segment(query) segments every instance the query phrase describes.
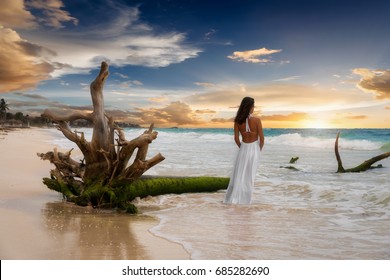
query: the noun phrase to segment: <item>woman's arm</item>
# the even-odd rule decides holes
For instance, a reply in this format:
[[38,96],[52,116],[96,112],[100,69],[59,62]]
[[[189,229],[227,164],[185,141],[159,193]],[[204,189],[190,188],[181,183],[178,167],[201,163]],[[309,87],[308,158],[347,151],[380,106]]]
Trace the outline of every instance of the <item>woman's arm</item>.
[[261,120],[259,117],[258,130],[258,135],[260,142],[260,149],[261,151],[264,145],[264,136],[262,124]]
[[241,143],[240,144],[239,131],[238,125],[235,121],[234,126],[234,140],[238,147],[240,147]]

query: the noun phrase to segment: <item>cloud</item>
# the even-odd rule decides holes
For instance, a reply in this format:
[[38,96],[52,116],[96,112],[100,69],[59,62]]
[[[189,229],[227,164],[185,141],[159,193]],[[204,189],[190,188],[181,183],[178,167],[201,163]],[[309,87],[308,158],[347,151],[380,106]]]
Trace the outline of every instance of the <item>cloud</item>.
[[210,91],[204,93],[198,94],[194,94],[184,98],[185,102],[195,105],[200,106],[205,106],[209,105],[216,106],[233,107],[239,104],[241,96],[235,89],[228,89],[224,90]]
[[274,115],[266,115],[262,116],[262,120],[267,121],[271,121],[284,122],[288,121],[288,122],[292,121],[295,122],[305,120],[307,120],[309,117],[307,113],[294,112],[287,115],[276,114]]
[[0,3],[0,25],[6,26],[10,28],[36,28],[38,25],[35,18],[31,13],[31,12],[26,9],[24,2],[24,0],[2,0]]
[[233,54],[227,57],[229,58],[236,61],[241,61],[251,63],[267,63],[271,62],[270,54],[271,55],[272,54],[281,52],[283,50],[270,50],[266,48],[261,48],[261,49],[242,51],[237,51],[233,52]]
[[215,87],[216,85],[212,83],[204,82],[195,82],[194,84],[198,86],[208,88]]
[[[23,90],[35,88],[41,81],[52,78],[52,73],[58,69],[66,69],[68,65],[59,63],[55,61],[51,61],[57,54],[49,48],[43,46],[32,42],[21,37],[19,33],[11,28],[22,29],[38,29],[40,23],[51,22],[50,26],[55,27],[60,27],[61,21],[74,20],[68,13],[61,10],[63,6],[62,1],[56,0],[52,0],[44,1],[40,0],[27,2],[20,0],[2,0],[0,3],[0,93],[4,93],[19,90]],[[42,13],[42,17],[37,17],[27,10],[27,8],[32,8],[39,9]]]
[[273,80],[275,82],[287,82],[299,79],[301,77],[299,76],[289,76],[291,77],[287,77]]
[[0,3],[0,24],[6,27],[20,29],[18,28],[36,29],[42,24],[50,27],[59,28],[64,27],[62,23],[65,22],[71,22],[76,25],[78,24],[78,20],[70,15],[67,11],[63,10],[64,6],[63,2],[60,0],[36,0],[32,1],[16,0],[2,0]]
[[214,29],[210,29],[209,31],[204,34],[204,38],[205,40],[209,40],[218,32]]
[[119,84],[118,83],[118,87],[124,89],[128,89],[134,86],[138,86],[138,87],[143,85],[144,84],[140,81],[136,80],[130,80],[123,82]]
[[213,123],[226,124],[226,123],[233,124],[234,120],[234,118],[215,118],[211,119],[212,124]]
[[43,96],[35,94],[28,94],[21,92],[15,92],[7,95],[7,100],[10,105],[10,111],[15,112],[19,111],[28,112],[32,113],[35,115],[39,115],[43,112],[44,108],[50,107],[51,108],[59,108],[62,110],[69,107],[69,106],[59,102],[50,100]]
[[70,15],[67,11],[61,9],[65,7],[61,0],[36,0],[32,1],[25,2],[27,3],[27,7],[37,9],[44,15],[38,20],[45,25],[56,28],[64,28],[62,22],[71,22],[75,25],[78,25],[78,20]]
[[[128,7],[112,1],[109,6],[106,7],[107,17],[104,22],[96,25],[78,28],[73,31],[69,30],[62,32],[58,31],[54,32],[31,32],[27,35],[30,41],[38,42],[49,49],[56,50],[57,55],[55,59],[60,63],[72,65],[72,69],[62,69],[65,73],[82,71],[100,64],[101,60],[106,60],[112,65],[118,66],[135,65],[149,67],[165,67],[197,56],[201,50],[190,46],[185,43],[186,37],[185,33],[172,32],[160,33],[156,32],[152,26],[140,20],[140,11],[138,7]],[[65,74],[58,70],[53,76]]]
[[201,50],[186,44],[186,34],[172,31],[163,33],[157,31],[150,25],[140,20],[140,11],[138,7],[132,7],[124,6],[116,2],[110,1],[106,7],[104,23],[100,23],[88,26],[81,26],[74,30],[68,30],[45,33],[30,32],[27,37],[33,41],[38,41],[43,45],[51,49],[56,50],[57,55],[56,61],[63,63],[68,63],[72,65],[72,69],[62,69],[53,73],[53,76],[58,76],[69,73],[77,73],[95,67],[103,60],[108,61],[110,65],[120,66],[133,65],[149,67],[165,67],[197,56]]
[[45,51],[46,49],[40,46],[27,42],[20,37],[14,30],[0,26],[0,93],[35,88],[39,82],[50,78],[50,74],[54,71],[56,66],[48,62],[43,58],[46,54],[44,53],[51,53]]
[[349,116],[344,117],[347,119],[358,120],[365,119],[368,117],[365,115],[351,115]]
[[130,82],[134,85],[138,86],[142,86],[143,84],[141,81],[137,80],[133,80]]
[[[165,67],[197,56],[201,50],[185,43],[186,37],[185,33],[171,32],[161,33],[154,31],[153,27],[141,21],[139,7],[127,7],[113,1],[108,1],[109,5],[104,11],[111,17],[105,18],[104,22],[91,26],[81,26],[76,29],[43,29],[43,27],[26,32],[13,30],[0,25],[0,92],[30,89],[36,87],[39,82],[69,74],[89,73],[91,68],[96,69],[103,59],[108,61],[110,65],[118,66],[135,65],[149,67]],[[62,10],[63,6],[62,2],[57,0],[45,1],[29,2],[29,7],[46,15],[46,19],[38,22],[55,27],[63,27],[60,22],[69,21],[76,24],[77,20]],[[26,11],[19,18],[26,18],[24,25],[22,19],[18,20],[19,24],[12,24],[24,27],[37,27],[36,18],[29,13],[21,1],[16,1],[14,6],[20,11]],[[138,81],[133,84],[142,85]],[[0,15],[5,12],[0,9]]]
[[28,94],[20,92],[16,92],[12,94],[18,96],[19,96],[32,99],[43,100],[47,100],[47,98],[43,96],[35,94]]
[[248,90],[246,90],[246,86],[243,84],[238,85],[240,86],[240,92],[244,93]]
[[163,108],[138,108],[136,112],[130,113],[131,116],[139,119],[139,123],[142,125],[154,123],[159,126],[191,125],[195,126],[204,123],[196,114],[191,108],[190,106],[180,101],[176,101],[171,103]]
[[216,34],[218,33],[218,30],[215,29],[211,29],[203,35],[203,39],[204,41],[203,43],[215,45],[230,46],[234,44],[231,41],[223,40],[216,38]]
[[218,113],[214,110],[207,109],[204,109],[200,110],[196,110],[195,112],[198,114],[214,114]]
[[385,70],[381,69],[373,70],[365,68],[357,68],[353,69],[353,73],[357,75],[361,76],[361,80],[358,82],[357,86],[361,89],[365,91],[375,92],[377,99],[390,99],[390,70]]
[[168,98],[165,96],[159,96],[157,97],[151,97],[147,99],[150,101],[156,103],[163,103],[168,101]]
[[[261,115],[261,119],[264,124],[271,124],[277,122],[275,123],[281,122],[279,123],[288,122],[298,122],[304,121],[310,119],[310,118],[309,114],[301,112],[293,112],[295,113],[285,114]],[[215,118],[211,119],[211,122],[215,123],[224,124],[228,123],[232,124],[234,121],[234,117],[230,118]],[[255,115],[260,115],[260,113],[255,112]],[[277,127],[282,126],[283,128],[283,125],[276,125]]]
[[341,92],[319,87],[314,87],[300,84],[286,83],[272,83],[260,85],[245,85],[245,92],[241,91],[242,85],[228,86],[227,84],[223,89],[221,85],[217,90],[210,90],[203,93],[197,93],[186,97],[182,100],[193,106],[222,109],[229,110],[236,109],[243,97],[250,96],[254,98],[256,107],[261,108],[264,113],[272,111],[303,111],[307,112],[312,111],[327,110],[349,108],[356,106],[369,106],[371,99],[364,94],[359,95],[358,91],[350,93],[346,91]]
[[116,75],[123,79],[127,79],[130,78],[126,75],[118,72],[115,72],[114,75]]
[[60,81],[60,85],[65,86],[69,86],[70,84],[69,83],[64,81]]

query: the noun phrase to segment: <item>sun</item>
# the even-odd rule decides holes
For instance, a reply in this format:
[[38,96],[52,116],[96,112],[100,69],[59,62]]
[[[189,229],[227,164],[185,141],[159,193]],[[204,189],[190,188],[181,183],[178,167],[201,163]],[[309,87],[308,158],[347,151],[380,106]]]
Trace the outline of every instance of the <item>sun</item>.
[[313,119],[311,120],[306,120],[303,122],[303,126],[306,128],[317,128],[319,129],[330,128],[332,127],[327,121],[319,119]]

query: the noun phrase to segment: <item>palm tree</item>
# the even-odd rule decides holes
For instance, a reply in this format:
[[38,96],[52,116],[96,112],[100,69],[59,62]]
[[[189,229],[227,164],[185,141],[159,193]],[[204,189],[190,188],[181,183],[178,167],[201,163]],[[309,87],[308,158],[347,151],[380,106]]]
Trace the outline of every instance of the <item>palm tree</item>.
[[7,110],[9,110],[9,107],[6,101],[2,98],[0,102],[0,116],[4,119],[5,119]]

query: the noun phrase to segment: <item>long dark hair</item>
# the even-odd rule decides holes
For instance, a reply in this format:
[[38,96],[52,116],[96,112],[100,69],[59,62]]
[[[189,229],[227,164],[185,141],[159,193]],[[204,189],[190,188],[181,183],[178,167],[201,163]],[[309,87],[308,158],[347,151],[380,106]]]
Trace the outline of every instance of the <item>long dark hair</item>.
[[241,103],[237,112],[237,114],[234,120],[235,123],[242,124],[249,115],[251,109],[254,104],[254,99],[250,97],[244,97],[241,102]]

